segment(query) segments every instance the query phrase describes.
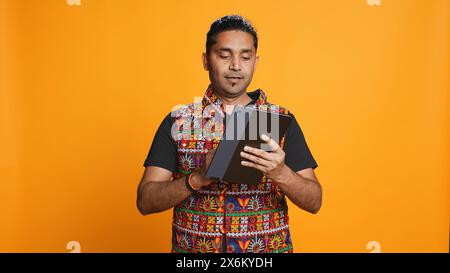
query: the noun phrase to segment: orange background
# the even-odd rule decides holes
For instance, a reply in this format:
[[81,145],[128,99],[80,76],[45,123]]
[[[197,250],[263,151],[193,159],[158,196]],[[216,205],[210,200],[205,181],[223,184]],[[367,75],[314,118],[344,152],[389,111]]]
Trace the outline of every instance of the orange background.
[[311,215],[290,204],[291,230],[296,252],[370,252],[366,247],[369,241],[378,241],[382,252],[448,252],[449,242],[449,8],[448,0],[382,0],[380,6],[370,6],[366,0],[293,1],[157,1],[81,0],[81,6],[69,6],[65,0],[0,0],[0,252],[69,252],[66,246],[69,241],[79,241],[82,252],[166,252],[170,250],[171,211],[142,217],[135,206],[136,192],[143,170],[143,163],[159,123],[175,104],[192,102],[194,96],[202,96],[209,82],[201,62],[207,32],[212,21],[226,14],[239,13],[252,21],[260,34],[259,63],[250,89],[262,88],[268,95],[269,101],[286,106],[296,115],[319,166],[315,171],[324,188],[324,205],[318,215]]

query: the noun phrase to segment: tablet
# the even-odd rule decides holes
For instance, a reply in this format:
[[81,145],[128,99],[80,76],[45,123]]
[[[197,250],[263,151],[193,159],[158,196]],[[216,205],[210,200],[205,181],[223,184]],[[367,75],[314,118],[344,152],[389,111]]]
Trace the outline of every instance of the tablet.
[[206,177],[221,180],[229,183],[242,184],[256,184],[261,180],[263,175],[259,170],[241,165],[241,161],[246,159],[239,155],[245,145],[265,150],[271,152],[269,145],[259,138],[262,133],[269,136],[279,144],[287,129],[291,122],[291,116],[288,115],[270,112],[258,109],[254,106],[235,106],[231,115],[225,121],[225,128],[224,133],[206,173]]

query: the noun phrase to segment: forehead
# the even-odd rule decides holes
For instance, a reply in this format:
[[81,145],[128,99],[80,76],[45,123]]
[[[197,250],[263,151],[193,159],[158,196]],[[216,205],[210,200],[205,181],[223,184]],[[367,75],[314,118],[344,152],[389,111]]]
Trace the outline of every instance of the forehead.
[[250,49],[255,50],[254,45],[253,36],[246,32],[238,30],[230,30],[228,31],[224,31],[217,34],[216,38],[216,42],[213,46],[212,49],[228,48],[234,51],[240,51],[246,49]]

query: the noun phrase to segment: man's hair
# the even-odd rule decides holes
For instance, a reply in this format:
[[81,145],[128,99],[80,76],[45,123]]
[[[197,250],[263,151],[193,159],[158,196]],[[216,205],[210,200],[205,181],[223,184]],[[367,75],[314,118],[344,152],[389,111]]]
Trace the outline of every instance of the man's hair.
[[211,47],[217,42],[216,38],[219,33],[230,30],[238,30],[246,32],[252,35],[254,42],[255,51],[257,50],[258,40],[257,33],[255,29],[248,20],[239,15],[226,15],[212,23],[210,29],[207,34],[206,47],[206,53],[209,54]]

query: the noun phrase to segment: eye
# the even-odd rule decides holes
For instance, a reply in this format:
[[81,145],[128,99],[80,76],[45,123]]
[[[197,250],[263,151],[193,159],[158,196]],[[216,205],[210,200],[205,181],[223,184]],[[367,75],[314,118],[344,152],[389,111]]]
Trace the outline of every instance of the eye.
[[242,59],[246,60],[250,60],[250,57],[242,57]]
[[227,55],[220,55],[219,54],[220,58],[225,59],[227,59],[231,56]]

